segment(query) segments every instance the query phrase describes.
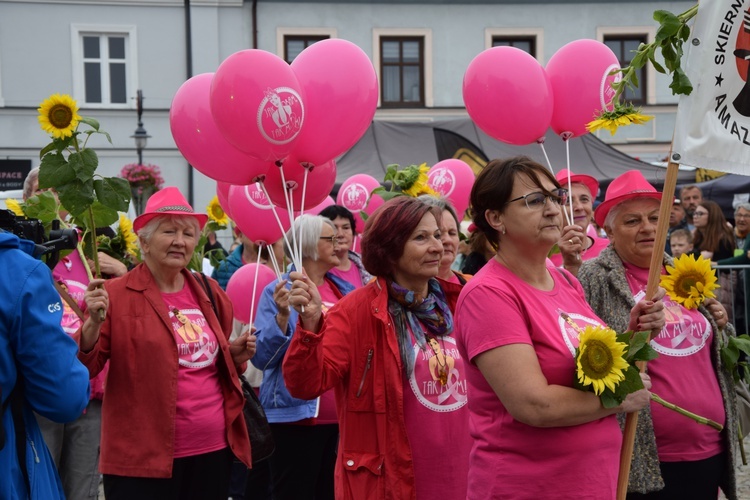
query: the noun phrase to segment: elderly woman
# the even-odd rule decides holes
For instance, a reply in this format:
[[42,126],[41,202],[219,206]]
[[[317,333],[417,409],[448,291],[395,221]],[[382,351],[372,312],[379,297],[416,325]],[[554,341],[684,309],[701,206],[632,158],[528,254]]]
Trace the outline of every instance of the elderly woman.
[[443,256],[440,265],[438,276],[441,279],[452,282],[456,284],[464,285],[471,276],[457,272],[452,269],[452,265],[456,258],[460,241],[459,236],[459,221],[454,207],[445,198],[428,195],[422,195],[418,198],[429,205],[437,207],[441,212],[441,240],[443,244]]
[[[471,192],[474,225],[499,247],[496,256],[463,288],[457,307],[456,316],[458,349],[465,360],[469,394],[470,428],[474,442],[470,458],[467,499],[509,498],[614,499],[622,435],[615,416],[617,412],[638,410],[649,404],[648,377],[642,376],[645,388],[629,394],[619,408],[604,408],[596,394],[573,387],[577,367],[574,355],[582,329],[605,324],[590,308],[578,281],[568,272],[549,263],[546,256],[560,238],[567,193],[545,167],[525,157],[490,161],[477,178]],[[639,302],[629,313],[629,327],[640,330],[660,329],[665,322],[660,300]]]
[[[264,290],[259,302],[256,323],[258,342],[258,353],[252,361],[255,366],[263,371],[263,381],[260,387],[260,397],[272,430],[276,446],[270,462],[273,495],[276,500],[293,499],[333,499],[333,485],[338,429],[335,403],[332,391],[316,396],[300,399],[291,396],[284,384],[282,362],[292,339],[297,320],[297,312],[289,306],[289,277],[285,275],[278,281],[272,282]],[[308,276],[321,291],[323,309],[329,309],[345,295],[353,290],[355,286],[330,273],[338,265],[336,228],[331,220],[320,216],[302,215],[296,219],[286,238],[290,242],[296,241],[301,245],[302,265]],[[287,257],[293,258],[287,246]]]
[[[244,400],[237,373],[255,351],[255,337],[245,334],[230,344],[228,339],[232,329],[232,307],[228,298],[215,281],[209,280],[210,295],[187,268],[207,216],[195,213],[176,187],[168,187],[159,191],[149,199],[145,212],[134,220],[134,229],[138,236],[144,262],[122,277],[106,281],[93,279],[86,292],[87,317],[76,335],[80,346],[79,358],[94,376],[109,359],[110,365],[105,398],[103,402],[100,470],[103,474],[105,495],[109,499],[150,499],[177,498],[226,499],[232,457],[236,456],[249,467],[251,463],[248,434],[242,411]],[[108,311],[103,320],[99,310]]]
[[[727,313],[718,301],[709,298],[698,310],[690,310],[668,297],[664,299],[667,322],[650,343],[660,356],[647,364],[653,392],[666,400],[724,425],[725,429],[720,433],[708,426],[700,425],[656,404],[642,410],[639,417],[629,485],[629,498],[670,498],[715,499],[720,485],[729,499],[736,498],[733,448],[732,443],[737,437],[734,390],[731,376],[724,367],[720,353],[722,327],[727,334],[734,334],[734,328],[727,323]],[[614,180],[607,191],[606,199],[596,210],[595,219],[607,232],[612,244],[595,259],[583,263],[579,276],[589,302],[598,315],[618,332],[629,329],[629,311],[644,293],[654,246],[661,195],[643,177],[639,171],[629,171]],[[663,265],[673,265],[672,259],[665,253]]]
[[[599,182],[592,176],[581,174],[576,174],[566,169],[557,172],[556,178],[563,188],[570,186],[569,203],[563,210],[568,214],[572,205],[573,221],[564,227],[561,237],[557,244],[560,252],[550,256],[551,261],[557,266],[564,266],[567,270],[576,275],[582,261],[591,259],[597,256],[609,243],[608,239],[598,237],[591,224],[593,213],[593,204],[599,189]],[[568,215],[564,220],[570,219]]]
[[377,279],[341,300],[334,308],[323,314],[320,290],[305,273],[294,273],[290,303],[300,311],[299,323],[284,362],[285,382],[293,396],[310,399],[334,388],[341,432],[336,470],[336,499],[368,499],[464,498],[470,445],[466,407],[467,397],[464,375],[465,364],[454,346],[452,310],[461,287],[455,284],[437,280],[443,250],[440,227],[440,211],[417,199],[401,196],[386,202],[367,220],[362,243],[364,265]]
[[336,228],[336,234],[338,241],[336,253],[340,261],[339,265],[330,272],[335,275],[359,288],[368,283],[373,278],[365,269],[361,261],[361,256],[353,250],[354,240],[357,235],[356,221],[351,211],[340,205],[330,205],[320,212],[321,216],[329,218]]

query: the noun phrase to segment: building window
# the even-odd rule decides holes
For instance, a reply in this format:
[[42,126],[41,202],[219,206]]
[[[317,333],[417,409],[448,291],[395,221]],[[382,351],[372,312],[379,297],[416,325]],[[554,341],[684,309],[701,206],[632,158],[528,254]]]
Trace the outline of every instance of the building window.
[[424,76],[424,37],[380,37],[380,46],[381,102],[383,107],[425,107]]
[[536,58],[536,36],[492,36],[492,47],[501,46],[511,46],[524,51]]
[[135,47],[135,27],[73,26],[74,98],[89,107],[132,107],[133,103],[129,96],[137,86]]
[[291,64],[296,57],[303,50],[316,42],[330,38],[329,36],[325,35],[284,35],[284,57],[285,61]]
[[[618,59],[620,66],[624,68],[629,65],[635,55],[638,48],[641,43],[648,43],[647,35],[629,34],[605,35],[603,37],[603,41],[614,53]],[[648,75],[646,67],[636,70],[636,74],[638,81],[638,87],[634,89],[626,88],[624,92],[624,99],[631,102],[636,105],[643,105],[647,104],[647,94],[648,84],[647,77]]]

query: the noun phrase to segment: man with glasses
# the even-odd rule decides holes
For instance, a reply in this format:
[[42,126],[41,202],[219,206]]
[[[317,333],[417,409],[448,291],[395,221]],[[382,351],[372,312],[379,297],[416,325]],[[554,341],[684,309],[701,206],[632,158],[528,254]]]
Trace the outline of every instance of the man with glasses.
[[[742,203],[736,206],[734,215],[735,221],[735,235],[737,246],[734,257],[717,261],[717,265],[735,266],[744,265],[750,265],[750,203]],[[748,333],[747,325],[747,319],[750,318],[750,308],[748,305],[748,299],[750,299],[750,278],[748,275],[748,270],[744,270],[738,274],[740,282],[735,295],[735,325],[738,333]]]

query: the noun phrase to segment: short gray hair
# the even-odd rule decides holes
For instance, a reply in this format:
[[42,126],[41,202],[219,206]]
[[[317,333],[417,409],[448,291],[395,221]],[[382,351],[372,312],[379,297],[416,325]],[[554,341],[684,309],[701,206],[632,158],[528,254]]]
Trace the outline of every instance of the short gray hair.
[[735,208],[735,209],[734,213],[737,214],[740,209],[743,209],[749,212],[750,212],[750,203],[744,202],[746,203],[739,203]]
[[23,188],[23,199],[26,200],[34,195],[34,183],[38,183],[39,172],[40,168],[35,166],[27,175],[24,181]]
[[196,235],[196,240],[197,242],[201,231],[200,226],[196,218],[192,216],[188,217],[181,215],[165,214],[154,217],[150,220],[142,227],[137,231],[139,248],[142,250],[141,240],[148,243],[156,230],[163,222],[171,222],[181,228],[185,228],[191,226],[195,229]]
[[460,228],[460,222],[457,216],[456,210],[452,205],[449,200],[441,196],[437,197],[432,195],[424,194],[417,197],[420,201],[423,201],[426,205],[431,206],[437,207],[441,213],[447,210],[455,220],[457,228]]
[[318,259],[318,243],[324,224],[329,225],[332,229],[335,236],[336,230],[335,226],[331,220],[322,216],[306,214],[303,214],[296,218],[292,226],[286,234],[286,240],[284,248],[285,254],[291,261],[293,257],[288,245],[292,245],[295,241],[301,248],[301,257],[316,260]]

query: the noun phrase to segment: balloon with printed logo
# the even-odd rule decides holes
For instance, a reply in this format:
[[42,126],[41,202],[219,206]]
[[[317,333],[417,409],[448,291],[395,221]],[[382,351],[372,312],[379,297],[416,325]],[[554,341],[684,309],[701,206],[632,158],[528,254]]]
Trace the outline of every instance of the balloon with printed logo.
[[[288,208],[283,186],[291,197],[293,209],[297,211],[301,210],[303,187],[305,191],[304,196],[305,208],[315,206],[321,202],[329,195],[335,183],[336,177],[336,166],[333,160],[317,165],[309,163],[299,163],[295,152],[285,159],[280,167],[274,164],[267,170],[264,182],[268,195],[274,204],[282,208]],[[284,182],[282,182],[282,169],[284,177]],[[305,183],[305,173],[308,177]]]
[[482,52],[471,61],[465,73],[463,83],[463,97],[467,112],[476,125],[488,135],[502,142],[517,145],[525,145],[542,141],[549,126],[552,116],[552,90],[545,71],[536,59],[524,51],[510,46],[492,47]]
[[353,215],[356,221],[359,232],[363,230],[365,221],[361,217],[360,212],[364,212],[369,216],[385,202],[379,195],[371,195],[372,191],[380,186],[380,183],[372,176],[365,174],[357,174],[343,182],[337,196],[337,204],[347,208]]
[[265,195],[259,183],[255,183],[247,186],[232,186],[229,191],[229,202],[230,212],[234,215],[233,219],[240,231],[252,241],[257,244],[264,243],[270,245],[277,241],[290,227],[289,215],[286,210],[274,206]]
[[448,200],[454,207],[460,221],[463,217],[465,212],[468,207],[470,194],[475,178],[474,172],[468,164],[463,161],[456,159],[446,159],[435,164],[428,172],[428,186]]
[[226,292],[232,302],[234,318],[246,324],[250,323],[251,307],[253,312],[253,316],[252,321],[254,322],[257,315],[258,308],[258,304],[264,288],[276,279],[276,275],[272,269],[264,264],[249,263],[242,266],[234,272],[227,283]]
[[303,92],[305,107],[305,121],[293,150],[299,160],[319,165],[335,158],[349,149],[363,136],[372,121],[377,107],[378,97],[378,81],[372,62],[365,52],[353,43],[343,39],[331,38],[314,43],[303,50],[291,63],[291,67],[298,79]]
[[595,119],[602,110],[612,111],[611,99],[615,94],[611,84],[621,79],[621,72],[614,75],[609,73],[620,68],[616,55],[604,43],[591,39],[580,39],[564,45],[551,57],[546,66],[546,70],[554,95],[554,101],[551,128],[564,139],[580,136],[588,132],[586,125]]
[[304,122],[305,112],[298,80],[288,64],[276,55],[259,49],[248,49],[234,53],[221,63],[212,80],[210,94],[211,111],[218,128],[227,140],[237,148],[261,160],[277,160],[286,157],[292,149]]
[[214,122],[209,99],[213,73],[204,73],[193,77],[182,84],[173,98],[169,114],[170,128],[177,147],[190,164],[203,174],[215,180],[236,184],[249,184],[257,174],[266,172],[269,163],[258,159],[238,149],[227,141]]

